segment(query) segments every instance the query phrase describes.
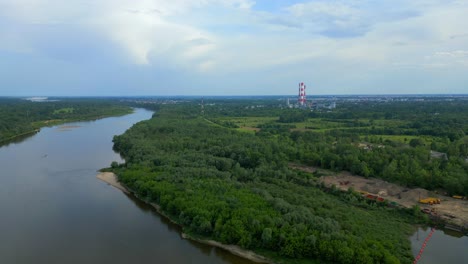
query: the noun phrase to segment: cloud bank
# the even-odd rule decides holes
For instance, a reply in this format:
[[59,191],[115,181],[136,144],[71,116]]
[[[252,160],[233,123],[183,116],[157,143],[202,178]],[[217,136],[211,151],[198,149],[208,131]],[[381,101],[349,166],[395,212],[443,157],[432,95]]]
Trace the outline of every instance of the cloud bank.
[[0,95],[49,94],[77,95],[82,94],[103,95],[111,93],[118,95],[146,94],[153,95],[188,94],[293,94],[298,81],[308,82],[312,94],[386,93],[467,93],[468,48],[468,1],[428,1],[416,0],[372,1],[368,0],[316,1],[186,0],[102,0],[98,1],[82,0],[1,0],[0,8]]

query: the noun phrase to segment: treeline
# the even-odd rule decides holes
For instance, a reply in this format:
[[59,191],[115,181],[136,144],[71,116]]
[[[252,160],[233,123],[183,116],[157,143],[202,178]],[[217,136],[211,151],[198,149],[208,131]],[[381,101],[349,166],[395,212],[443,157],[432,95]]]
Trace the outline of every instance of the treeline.
[[467,155],[468,139],[460,140],[451,144],[455,149],[449,152],[450,156],[447,159],[443,157],[437,158],[431,157],[430,150],[417,140],[410,140],[410,146],[403,144],[397,144],[391,141],[381,141],[377,140],[372,143],[361,144],[359,137],[352,137],[347,134],[341,135],[335,131],[322,133],[310,131],[306,132],[291,132],[291,138],[299,148],[297,159],[303,163],[337,171],[346,170],[355,174],[367,177],[375,177],[410,187],[423,187],[431,190],[438,189],[443,189],[451,195],[468,195],[468,164],[460,154]]
[[[326,118],[330,120],[344,120],[357,123],[359,119],[368,119],[371,124],[361,124],[361,126],[371,126],[365,130],[355,131],[360,133],[398,135],[424,135],[449,138],[448,139],[452,141],[461,139],[468,134],[468,100],[448,100],[440,98],[436,100],[417,102],[413,101],[405,102],[362,102],[356,103],[344,102],[340,102],[337,110],[332,112],[311,113],[309,117],[315,117]],[[380,128],[373,127],[372,122],[378,119],[404,121],[403,124],[390,127]]]
[[[290,170],[288,161],[302,159],[307,162],[311,157],[312,149],[299,147],[302,140],[308,140],[306,136],[284,133],[261,133],[253,134],[240,132],[214,124],[201,117],[195,117],[189,112],[183,113],[184,105],[162,107],[153,119],[136,124],[123,135],[114,137],[114,147],[126,160],[126,164],[114,164],[113,168],[120,180],[144,199],[158,203],[164,212],[183,226],[185,232],[193,235],[215,239],[224,243],[237,244],[245,248],[257,250],[281,262],[287,262],[298,259],[311,263],[315,261],[337,263],[411,263],[412,259],[408,237],[411,231],[410,223],[416,221],[426,221],[417,208],[409,211],[389,208],[363,199],[352,191],[345,193],[321,188],[313,175]],[[191,109],[193,105],[184,109]]]
[[306,121],[309,117],[310,113],[306,111],[298,109],[287,109],[283,111],[282,111],[279,116],[278,122],[283,123],[287,123],[302,122]]
[[17,98],[0,98],[0,142],[4,141],[22,134],[31,132],[47,124],[43,121],[50,121],[50,124],[82,120],[88,120],[106,116],[122,115],[131,112],[131,108],[123,105],[112,99],[84,98],[80,99],[76,98],[56,98],[56,101],[40,102],[33,102]]

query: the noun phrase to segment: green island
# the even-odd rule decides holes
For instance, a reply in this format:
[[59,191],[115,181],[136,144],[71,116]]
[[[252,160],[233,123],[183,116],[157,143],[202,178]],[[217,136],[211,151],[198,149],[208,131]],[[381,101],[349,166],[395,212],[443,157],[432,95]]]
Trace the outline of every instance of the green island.
[[142,199],[159,205],[162,212],[181,226],[188,236],[198,239],[210,239],[252,250],[278,263],[413,263],[409,238],[416,224],[427,224],[432,221],[417,205],[407,208],[392,203],[367,199],[351,187],[346,191],[320,182],[321,170],[308,173],[295,166],[312,166],[333,172],[346,171],[369,178],[378,178],[407,187],[421,187],[448,195],[468,196],[468,136],[468,105],[465,100],[456,100],[364,102],[341,101],[336,108],[300,109],[291,109],[277,99],[213,99],[202,104],[197,100],[185,100],[172,104],[134,104],[156,111],[152,119],[138,123],[122,135],[114,137],[114,148],[127,160],[123,165],[113,161],[110,169],[118,176],[118,180]]
[[0,143],[12,140],[18,137],[25,136],[35,133],[42,127],[62,124],[77,121],[93,120],[105,117],[125,115],[132,112],[131,108],[125,105],[118,103],[115,99],[97,98],[54,98],[50,100],[33,101],[20,98],[16,98],[0,97]]

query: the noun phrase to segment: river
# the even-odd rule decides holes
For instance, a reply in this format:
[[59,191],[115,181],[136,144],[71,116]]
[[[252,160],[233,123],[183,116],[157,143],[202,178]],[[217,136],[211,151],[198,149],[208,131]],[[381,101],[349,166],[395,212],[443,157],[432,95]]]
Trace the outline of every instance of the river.
[[122,161],[119,155],[112,151],[112,137],[123,132],[137,122],[151,117],[152,112],[138,108],[133,114],[87,122],[78,122],[59,126],[44,128],[38,133],[19,142],[13,142],[0,148],[0,263],[5,264],[38,263],[173,263],[253,263],[222,250],[182,239],[178,228],[161,217],[149,206],[96,179],[97,169],[109,166],[112,161]]
[[[448,230],[435,230],[431,237],[427,242],[423,253],[418,263],[421,264],[440,264],[438,263],[451,264],[468,263],[468,237],[464,236],[460,233]],[[410,239],[411,241],[413,255],[417,256],[423,244],[430,233],[431,229],[429,228],[418,228],[418,230],[414,233]]]

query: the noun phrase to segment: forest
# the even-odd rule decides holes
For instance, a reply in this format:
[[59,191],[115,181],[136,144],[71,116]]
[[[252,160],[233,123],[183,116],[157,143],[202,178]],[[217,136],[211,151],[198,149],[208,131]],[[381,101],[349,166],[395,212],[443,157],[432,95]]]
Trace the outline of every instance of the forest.
[[241,112],[231,116],[222,115],[225,111],[223,106],[214,106],[206,111],[210,114],[209,119],[220,125],[229,124],[239,130],[259,129],[258,134],[282,135],[292,140],[297,149],[295,160],[307,165],[316,166],[337,171],[344,170],[367,177],[376,177],[408,187],[420,187],[432,190],[438,190],[449,195],[468,195],[468,104],[466,100],[450,101],[437,100],[428,102],[396,102],[386,103],[366,102],[362,103],[344,102],[335,111],[306,111],[299,109],[283,109],[279,114],[277,109],[272,109],[270,116],[274,119],[260,118],[266,112],[264,107],[256,114],[254,110],[249,113]]
[[126,114],[132,111],[130,107],[124,105],[113,99],[95,98],[56,98],[52,101],[34,102],[19,98],[14,98],[0,97],[0,143],[9,140],[21,135],[33,133],[38,129],[45,126],[61,124],[67,122],[95,119],[110,116],[114,116]]
[[[368,177],[377,177],[408,186],[421,186],[466,195],[468,191],[466,155],[467,111],[466,102],[455,102],[450,105],[421,104],[415,107],[415,103],[366,104],[362,107],[345,103],[333,111],[290,109],[279,106],[277,101],[272,100],[264,102],[240,100],[227,102],[214,101],[204,106],[204,114],[200,110],[200,104],[194,101],[171,105],[145,105],[156,111],[152,119],[138,123],[122,135],[114,137],[114,148],[126,159],[124,164],[112,163],[112,169],[122,182],[142,199],[159,204],[164,212],[183,227],[184,232],[199,238],[208,238],[254,250],[280,263],[411,263],[412,259],[408,238],[415,223],[428,223],[427,217],[421,213],[417,205],[411,209],[394,208],[385,203],[365,200],[354,189],[346,192],[326,188],[317,181],[317,175],[297,171],[289,167],[290,162],[312,165],[333,170],[346,170]],[[447,158],[432,158],[431,149],[447,152]],[[399,132],[386,134],[386,130]]]

